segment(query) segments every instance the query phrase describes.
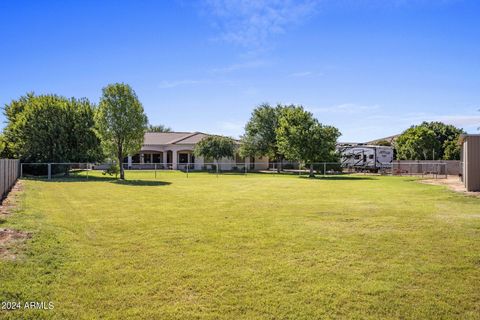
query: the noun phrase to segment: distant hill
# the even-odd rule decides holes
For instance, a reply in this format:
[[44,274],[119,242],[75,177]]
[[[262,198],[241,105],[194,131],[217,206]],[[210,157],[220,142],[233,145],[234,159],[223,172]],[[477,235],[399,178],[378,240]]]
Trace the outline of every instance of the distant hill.
[[365,144],[371,145],[375,145],[376,144],[380,141],[381,141],[385,140],[389,142],[393,145],[395,141],[401,134],[397,134],[397,135],[390,136],[365,142]]

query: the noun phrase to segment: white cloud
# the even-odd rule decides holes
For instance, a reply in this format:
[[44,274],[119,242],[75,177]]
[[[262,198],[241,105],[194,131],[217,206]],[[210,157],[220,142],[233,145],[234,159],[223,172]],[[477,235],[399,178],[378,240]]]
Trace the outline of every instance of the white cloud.
[[290,74],[290,77],[305,77],[313,75],[313,72],[309,71],[306,71],[302,72],[298,72]]
[[205,0],[205,10],[214,20],[215,25],[219,28],[221,33],[220,38],[228,42],[244,46],[256,46],[263,45],[266,40],[271,36],[275,34],[284,33],[288,26],[302,22],[307,18],[316,12],[320,0]]
[[448,115],[444,116],[440,116],[432,119],[435,121],[441,121],[445,123],[460,127],[465,126],[476,126],[480,125],[480,116],[451,115]]
[[241,70],[248,69],[252,69],[265,66],[269,64],[265,61],[261,60],[254,60],[250,61],[245,62],[232,64],[224,67],[214,68],[210,71],[213,73],[229,73]]

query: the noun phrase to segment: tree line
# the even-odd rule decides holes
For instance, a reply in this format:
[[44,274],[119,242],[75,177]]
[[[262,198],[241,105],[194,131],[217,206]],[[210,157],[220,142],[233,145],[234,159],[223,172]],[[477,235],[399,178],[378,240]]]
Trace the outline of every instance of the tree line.
[[[241,138],[238,150],[241,156],[266,156],[271,159],[275,159],[280,163],[284,159],[302,162],[309,165],[310,176],[314,176],[314,163],[332,161],[337,160],[336,143],[340,133],[337,128],[321,124],[313,115],[301,106],[279,104],[274,107],[267,104],[263,104],[254,109],[251,118],[245,126],[245,133]],[[217,136],[209,136],[196,145],[195,155],[212,158],[216,161],[224,157],[234,157],[236,150],[236,143],[232,138]]]
[[[7,124],[1,137],[1,157],[17,158],[24,162],[40,163],[45,162],[74,163],[104,161],[106,158],[115,159],[119,165],[126,155],[138,152],[143,144],[144,134],[148,127],[148,119],[140,102],[134,91],[129,85],[121,83],[104,86],[98,107],[87,99],[68,98],[56,95],[37,95],[30,93],[8,104],[4,108]],[[124,179],[123,166],[119,166],[120,178]],[[168,128],[157,126],[153,130],[168,130]]]
[[[104,87],[98,106],[86,99],[68,98],[56,95],[37,95],[29,93],[7,104],[4,108],[7,123],[0,138],[0,152],[2,157],[17,158],[25,162],[95,162],[107,159],[116,159],[117,164],[122,163],[125,155],[138,153],[142,146],[145,132],[170,132],[171,128],[161,125],[150,125],[142,105],[133,89],[128,85],[121,82]],[[314,169],[313,164],[317,162],[335,162],[340,159],[335,147],[340,134],[338,128],[320,123],[312,114],[299,105],[278,105],[261,104],[254,109],[239,143],[231,138],[220,136],[209,136],[196,145],[195,154],[217,161],[224,157],[234,157],[236,152],[245,157],[264,156],[277,161],[280,172],[282,160],[296,161],[309,166],[312,177]],[[395,141],[394,145],[397,159],[418,160],[442,159],[447,160],[459,159],[460,147],[457,142],[464,130],[439,122],[425,122],[404,131]],[[120,178],[124,178],[123,166],[119,166]],[[379,141],[379,145],[390,145],[389,141]]]

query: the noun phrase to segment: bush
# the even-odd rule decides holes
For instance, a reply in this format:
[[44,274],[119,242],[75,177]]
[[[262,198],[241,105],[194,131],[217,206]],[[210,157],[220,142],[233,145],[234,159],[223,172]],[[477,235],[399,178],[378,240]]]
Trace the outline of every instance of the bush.
[[115,178],[118,178],[118,174],[120,173],[120,169],[118,165],[114,164],[111,164],[107,169],[102,172],[103,175],[105,175],[107,174],[111,176],[115,175]]
[[[40,163],[36,164],[24,163],[22,169],[22,174],[26,176],[30,175],[33,176],[48,176],[48,163]],[[64,164],[51,164],[51,176],[57,176],[61,175],[68,176],[70,172],[70,165]]]

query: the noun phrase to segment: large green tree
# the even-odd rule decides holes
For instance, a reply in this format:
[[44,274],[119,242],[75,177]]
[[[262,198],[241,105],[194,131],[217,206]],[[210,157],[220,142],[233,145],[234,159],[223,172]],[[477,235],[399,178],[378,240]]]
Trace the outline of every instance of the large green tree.
[[452,125],[447,125],[441,122],[423,122],[422,124],[411,127],[405,131],[396,139],[395,146],[398,160],[430,160],[434,159],[453,160],[458,160],[460,157],[460,147],[458,144],[459,137],[464,131]]
[[206,158],[210,158],[214,159],[218,166],[218,161],[222,158],[233,158],[235,154],[236,145],[233,139],[228,137],[218,136],[207,136],[200,141],[196,144],[194,152],[196,156],[200,156]]
[[3,137],[4,148],[1,156],[19,158],[25,162],[88,162],[101,160],[103,156],[100,146],[100,142],[94,131],[94,118],[95,106],[86,99],[67,98],[55,95],[37,95],[30,93],[12,102],[4,107],[4,111],[7,121]]
[[273,107],[268,104],[262,104],[254,109],[250,119],[245,127],[245,133],[242,137],[240,152],[243,156],[267,156],[271,159],[276,159],[279,164],[276,170],[281,171],[280,165],[284,155],[279,150],[277,140],[277,131],[281,114],[285,107],[279,104],[275,107]]
[[96,119],[97,131],[101,139],[103,147],[106,153],[112,157],[117,159],[120,167],[120,179],[124,179],[124,169],[122,163],[125,155],[138,153],[143,143],[145,131],[147,130],[148,120],[142,105],[133,89],[129,85],[121,83],[115,83],[107,86],[102,89],[103,92],[95,119]]
[[284,109],[279,120],[279,126],[277,130],[278,149],[288,160],[297,160],[309,164],[310,170],[309,176],[314,178],[314,162],[330,161],[334,157],[337,138],[341,135],[337,128],[330,126],[325,126],[318,122],[310,112],[306,111],[300,106],[289,106]]

